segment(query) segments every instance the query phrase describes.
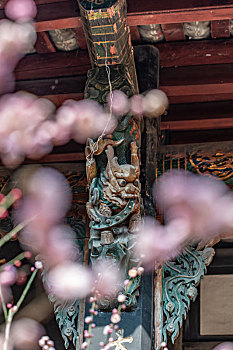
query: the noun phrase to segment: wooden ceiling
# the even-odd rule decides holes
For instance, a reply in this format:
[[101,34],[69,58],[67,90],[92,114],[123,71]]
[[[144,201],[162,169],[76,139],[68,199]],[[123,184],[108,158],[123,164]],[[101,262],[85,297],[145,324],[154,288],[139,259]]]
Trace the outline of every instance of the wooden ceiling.
[[[233,19],[233,0],[165,0],[161,1],[149,0],[128,0],[128,23],[130,27],[132,40],[134,45],[143,44],[138,29],[137,25],[160,24],[165,38],[164,42],[154,44],[160,50],[160,62],[161,66],[160,79],[160,88],[167,93],[171,104],[167,115],[162,117],[161,128],[168,144],[233,140],[233,40],[230,33],[230,19]],[[91,68],[77,2],[76,0],[36,0],[38,11],[36,19],[36,26],[38,37],[35,47],[37,53],[25,56],[21,61],[16,69],[17,89],[25,89],[39,95],[48,97],[58,105],[68,98],[82,99],[87,71]],[[75,36],[80,49],[75,51],[63,52],[57,50],[48,33],[50,30],[71,28]],[[210,21],[211,31],[210,37],[205,40],[189,40],[185,37],[183,29],[183,22]],[[0,0],[0,18],[4,18],[4,5],[8,0]]]

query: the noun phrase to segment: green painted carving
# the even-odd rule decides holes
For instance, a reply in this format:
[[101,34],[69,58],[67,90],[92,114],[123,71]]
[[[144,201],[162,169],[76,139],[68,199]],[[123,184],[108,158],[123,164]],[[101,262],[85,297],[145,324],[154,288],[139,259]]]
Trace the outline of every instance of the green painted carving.
[[[139,159],[140,133],[139,121],[129,114],[124,116],[118,121],[118,125],[112,135],[107,135],[97,140],[93,140],[89,139],[86,149],[87,162],[86,166],[89,192],[89,200],[87,204],[87,211],[91,220],[90,225],[90,255],[92,263],[104,258],[111,259],[119,265],[126,279],[128,270],[137,263],[132,257],[132,252],[140,219],[141,202],[139,174],[140,174]],[[97,67],[88,72],[88,78],[85,90],[85,97],[94,99],[100,103],[105,104],[110,89],[106,69],[105,67]],[[133,83],[127,67],[120,65],[110,66],[112,90],[117,89],[122,91],[129,96],[133,95],[135,91]],[[129,307],[135,306],[140,280],[141,279],[137,279],[128,294],[127,305]],[[104,298],[100,302],[100,306],[104,309],[109,309],[115,306],[116,300]]]
[[[141,201],[139,176],[140,172],[139,164],[140,126],[139,120],[128,114],[119,119],[117,127],[111,135],[106,135],[96,140],[88,140],[86,151],[87,162],[86,167],[89,192],[89,200],[87,204],[87,210],[90,221],[90,257],[93,264],[102,259],[109,259],[118,263],[126,279],[128,270],[137,263],[132,256],[132,250],[140,221]],[[85,98],[89,98],[106,105],[107,96],[111,90],[117,89],[122,91],[129,97],[137,93],[138,89],[134,60],[129,28],[127,24],[127,6],[125,0],[80,0],[79,3],[82,20],[91,62],[93,67],[89,72],[85,90]],[[139,278],[132,287],[128,295],[127,304],[130,307],[135,305],[140,282]],[[112,299],[103,298],[100,302],[100,307],[108,309],[113,307],[116,301]],[[108,72],[110,72],[110,83],[109,81]]]
[[65,348],[68,349],[70,343],[74,343],[73,344],[77,350],[78,350],[79,333],[77,327],[77,325],[79,325],[78,319],[79,313],[80,301],[78,300],[74,302],[70,303],[72,302],[59,303],[53,295],[49,295],[49,299],[52,304],[53,302],[54,308],[54,312],[64,343]]
[[[68,349],[68,348],[72,342],[76,350],[78,350],[79,336],[79,321],[80,300],[62,302],[57,300],[55,296],[51,292],[48,297],[54,308],[54,312],[64,343],[65,348]],[[84,222],[77,220],[71,217],[67,217],[67,222],[71,227],[76,235],[76,239],[73,244],[77,247],[78,253],[80,250],[84,253],[85,240],[86,232],[86,226]],[[43,283],[47,283],[46,276],[46,271],[44,271],[42,277]]]
[[[120,164],[115,154],[113,146],[111,145],[114,141],[107,138],[101,141],[97,141],[97,145],[94,149],[102,149],[100,145],[103,141],[104,146],[101,155],[106,158],[98,172],[96,159],[94,157],[92,162],[87,162],[87,173],[90,186],[89,191],[89,201],[87,204],[87,211],[91,220],[90,227],[90,240],[89,245],[91,252],[90,256],[93,264],[101,259],[110,259],[118,264],[126,279],[128,270],[137,263],[132,257],[132,250],[135,243],[135,238],[140,220],[140,214],[141,204],[139,174],[140,172],[137,146],[135,141],[130,143],[131,155],[131,160],[130,164]],[[140,283],[140,278],[134,284],[128,294],[127,305],[130,307],[135,305],[136,301],[135,296]],[[109,309],[115,305],[114,299],[105,299],[99,302],[102,308]],[[91,151],[92,143],[89,142],[87,149],[87,155]],[[94,154],[98,152],[92,150]]]
[[163,340],[167,343],[167,336],[170,336],[173,344],[179,334],[179,330],[183,323],[183,319],[185,319],[190,306],[191,301],[194,301],[197,295],[197,287],[206,270],[206,266],[210,264],[214,254],[214,249],[209,247],[200,252],[191,247],[186,247],[176,261],[166,263],[163,269],[164,274],[163,283],[163,310],[164,314],[163,333]]

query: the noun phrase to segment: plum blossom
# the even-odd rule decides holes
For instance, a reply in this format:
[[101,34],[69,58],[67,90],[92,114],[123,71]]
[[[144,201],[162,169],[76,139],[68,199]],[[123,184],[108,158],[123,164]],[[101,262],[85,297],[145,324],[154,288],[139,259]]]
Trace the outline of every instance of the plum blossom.
[[213,349],[215,350],[233,350],[233,343],[231,342],[226,342],[222,343],[218,345]]
[[183,245],[187,238],[187,230],[182,226],[186,223],[182,221],[173,222],[170,224],[163,226],[156,220],[152,218],[146,217],[139,233],[135,249],[136,255],[140,257],[142,262],[146,269],[151,269],[157,263],[162,263],[173,258],[178,255]]
[[222,182],[191,174],[186,174],[183,172],[176,172],[173,170],[160,178],[158,183],[154,189],[157,207],[164,216],[166,225],[162,225],[154,219],[150,218],[145,219],[140,231],[136,246],[136,254],[139,254],[146,268],[152,268],[155,263],[162,263],[174,258],[178,255],[185,245],[191,242],[197,242],[201,240],[213,239],[221,234],[233,233],[233,220],[232,216],[233,206],[233,196],[226,186]]
[[[25,172],[23,168],[21,172],[23,173],[19,174],[22,179],[25,175],[27,180],[22,183],[23,187],[25,204],[29,200],[30,202],[34,202],[37,206],[35,209],[35,214],[36,212],[43,217],[45,221],[47,219],[53,223],[58,221],[63,218],[65,214],[70,207],[71,199],[71,194],[69,186],[64,176],[58,171],[52,168],[44,167],[39,168],[37,167],[25,167]],[[28,214],[22,210],[22,215],[21,220],[29,219],[35,216]],[[23,201],[20,207],[24,208]],[[21,214],[20,210],[18,214]],[[20,177],[18,180],[20,181]]]
[[143,113],[145,116],[155,118],[153,117],[158,117],[165,113],[166,109],[167,109],[169,104],[167,96],[162,90],[157,89],[153,89],[146,93],[146,94],[143,100]]
[[93,286],[93,280],[91,271],[87,268],[79,264],[75,263],[68,262],[59,265],[51,269],[48,273],[46,278],[47,284],[47,288],[48,292],[54,294],[58,299],[65,300],[71,300],[80,299],[87,296],[90,293]]
[[118,266],[115,264],[111,262],[106,259],[95,263],[92,268],[94,276],[95,282],[95,287],[96,293],[97,295],[112,296],[110,295],[115,296],[118,294],[120,286],[121,281],[123,280]]
[[5,13],[7,17],[15,21],[29,21],[31,20],[36,16],[37,10],[34,0],[9,0],[6,5],[5,8]]
[[10,265],[6,265],[0,273],[0,285],[2,286],[6,286],[11,285],[15,283],[17,279],[17,272],[16,268]]
[[10,335],[11,341],[11,342],[17,349],[22,350],[30,350],[37,349],[37,345],[39,340],[41,337],[45,332],[45,331],[42,325],[35,321],[35,320],[27,318],[23,318],[13,322]]
[[108,95],[107,100],[110,110],[112,110],[113,114],[118,117],[122,115],[123,115],[127,114],[130,109],[130,104],[128,98],[122,91],[118,90],[114,90],[113,92]]
[[183,219],[189,227],[188,231],[192,238],[197,240],[216,236],[225,231],[233,230],[233,219],[231,214],[233,209],[233,198],[231,193],[223,182],[208,178],[182,172],[177,172],[173,171],[164,175],[155,188],[155,192],[156,202],[159,210],[163,212],[165,217],[166,222],[170,222],[176,218]]
[[139,94],[137,95],[133,95],[130,99],[130,109],[132,114],[138,116],[144,115],[143,114],[143,110],[144,112],[143,106],[144,96]]
[[[88,137],[95,138],[102,134],[102,133],[107,134],[113,131],[116,126],[116,121],[114,117],[105,112],[100,104],[93,100],[87,100],[77,101],[67,100],[57,111],[56,119],[60,130],[61,128],[64,130],[64,134],[68,135],[76,141],[80,143],[85,143]],[[59,142],[59,137],[57,137],[57,138]],[[55,140],[56,143],[56,137]]]
[[55,265],[63,261],[77,258],[77,253],[74,249],[73,243],[75,238],[73,232],[63,223],[65,215],[70,206],[71,200],[71,195],[68,183],[63,175],[55,169],[47,168],[40,168],[36,170],[30,167],[32,173],[23,172],[18,175],[25,180],[22,184],[25,195],[14,211],[14,218],[16,223],[24,221],[28,222],[27,226],[23,229],[20,235],[20,240],[23,245],[31,248],[36,254],[40,253],[47,262],[51,265]]
[[52,150],[51,137],[44,133],[43,134],[43,129],[39,132],[41,123],[51,116],[55,110],[55,106],[48,100],[43,98],[37,98],[35,95],[24,92],[19,92],[3,96],[0,100],[0,120],[1,124],[0,139],[0,152],[3,163],[8,166],[17,166],[23,161],[25,156],[42,155]]
[[[28,51],[32,48],[35,43],[36,39],[36,34],[35,29],[33,24],[28,22],[22,23],[15,23],[5,19],[0,21],[0,78],[1,76],[0,85],[0,94],[9,92],[13,91],[15,84],[13,72],[17,63],[25,54]],[[13,1],[16,3],[20,3],[20,1]],[[11,49],[14,48],[14,50]]]

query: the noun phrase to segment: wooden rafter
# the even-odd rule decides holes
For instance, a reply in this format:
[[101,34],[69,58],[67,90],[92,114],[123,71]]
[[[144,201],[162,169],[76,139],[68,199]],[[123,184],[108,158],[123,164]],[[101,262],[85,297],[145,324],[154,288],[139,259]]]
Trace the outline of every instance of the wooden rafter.
[[[160,64],[162,68],[179,67],[185,66],[208,65],[229,63],[233,63],[233,39],[223,40],[219,40],[176,42],[164,43],[156,45],[160,52]],[[85,75],[87,71],[91,68],[89,57],[87,51],[82,51],[60,52],[25,56],[19,63],[16,69],[16,79],[21,80],[45,78],[75,75]]]
[[[159,1],[149,0],[145,1],[137,0],[128,0],[128,24],[132,26],[158,23],[162,24],[171,23],[180,23],[194,21],[219,20],[224,19],[229,19],[233,18],[233,4],[231,0],[203,0],[202,4],[196,5],[196,0],[185,1],[187,0],[179,0],[173,1],[167,0]],[[51,0],[47,1],[43,0],[37,0],[38,14],[36,18],[36,25],[37,31],[46,31],[54,29],[71,28],[82,27],[77,0]],[[0,9],[0,19],[4,17],[4,11]],[[5,0],[1,0],[1,9],[3,7]]]
[[56,49],[53,44],[51,40],[46,32],[41,32],[37,33],[37,40],[35,44],[35,50],[40,54],[52,52],[56,52]]

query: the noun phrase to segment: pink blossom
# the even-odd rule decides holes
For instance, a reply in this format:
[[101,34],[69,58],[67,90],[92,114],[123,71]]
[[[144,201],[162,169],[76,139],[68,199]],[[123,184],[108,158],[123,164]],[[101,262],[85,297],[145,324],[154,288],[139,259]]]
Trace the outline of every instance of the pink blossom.
[[[23,231],[21,238],[23,242],[31,246],[35,250],[44,248],[48,249],[47,245],[48,241],[48,233],[52,231],[51,235],[54,239],[54,226],[57,226],[63,219],[70,206],[71,200],[71,193],[67,182],[63,175],[55,169],[47,168],[40,168],[40,169],[31,174],[31,176],[27,177],[27,181],[24,186],[25,195],[16,209],[14,213],[15,220],[17,223],[27,220],[28,224]],[[58,227],[55,232],[61,232]],[[23,178],[23,172],[20,177]],[[52,249],[52,242],[51,244],[51,251]]]
[[204,177],[172,171],[172,172],[164,175],[159,182],[156,188],[156,198],[159,209],[163,211],[167,222],[169,222],[177,218],[183,218],[187,223],[189,222],[190,229],[189,229],[193,239],[213,237],[223,231],[228,227],[233,227],[233,220],[229,213],[231,207],[233,210],[233,201],[232,196],[229,194],[227,186],[222,182]]
[[189,234],[189,227],[184,220],[175,220],[164,226],[159,223],[159,222],[152,218],[146,218],[139,232],[137,241],[135,249],[136,255],[140,257],[145,268],[150,269],[154,267],[156,263],[162,263],[175,257],[179,254],[181,249],[185,243]]
[[213,349],[215,350],[233,350],[233,343],[231,342],[226,342],[222,343],[218,345]]
[[169,104],[167,96],[162,90],[157,89],[153,89],[146,93],[145,97],[143,100],[143,114],[148,117],[157,117],[161,116],[165,112],[168,107]]
[[103,260],[100,262],[98,262],[93,265],[93,270],[94,278],[96,282],[95,284],[95,288],[98,293],[105,296],[110,295],[115,295],[119,292],[120,284],[122,281],[122,277],[119,270],[119,267],[115,264],[107,260]]
[[108,325],[106,325],[103,330],[103,334],[106,335],[111,334],[113,332],[112,328]]
[[144,97],[143,95],[133,95],[130,99],[130,109],[132,114],[137,116],[138,114],[139,116],[143,115]]
[[38,99],[35,95],[22,92],[19,92],[3,96],[0,100],[0,120],[1,124],[0,139],[0,145],[1,157],[4,164],[9,167],[15,167],[21,163],[26,155],[34,159],[42,156],[48,153],[52,150],[52,145],[51,140],[53,136],[51,133],[51,128],[45,129],[45,127],[49,125],[43,125],[43,121],[50,117],[50,116],[54,111],[54,106],[50,101],[43,98]]
[[[44,234],[44,240],[38,239],[35,245],[34,241],[34,251],[40,253],[46,264],[46,266],[54,266],[63,263],[67,261],[76,261],[79,257],[79,251],[75,243],[76,238],[74,232],[66,225],[59,225],[52,227],[50,231],[49,230],[45,236]],[[30,237],[27,241],[27,245],[30,241]]]
[[76,141],[80,143],[85,143],[88,137],[93,138],[98,137],[104,130],[104,134],[107,134],[113,131],[116,126],[116,121],[114,117],[110,118],[110,115],[104,112],[102,106],[97,103],[98,102],[92,100],[72,101],[68,100],[58,110],[56,118],[58,125],[63,127],[67,135],[70,133],[72,138]]
[[8,265],[7,266],[6,265],[1,273],[0,271],[0,285],[10,285],[14,284],[17,278],[17,272],[15,268],[15,267]]
[[[26,52],[32,48],[36,41],[36,34],[34,25],[31,23],[18,23],[3,19],[0,23],[0,53],[5,55],[14,60],[14,67],[17,62]],[[14,50],[11,49],[14,48]]]
[[64,217],[67,211],[70,207],[71,201],[71,194],[69,186],[64,176],[58,171],[52,168],[41,168],[35,172],[28,181],[27,187],[26,189],[27,197],[35,201],[38,206],[37,208],[39,213],[44,215],[40,217],[45,219],[49,217],[51,221],[55,222],[60,219]]
[[122,91],[118,90],[114,90],[113,93],[108,95],[107,100],[110,111],[112,107],[112,110],[113,114],[118,117],[119,116],[127,114],[129,112],[130,106],[128,98]]
[[36,6],[33,0],[9,0],[6,5],[5,8],[5,12],[7,17],[15,21],[19,20],[22,21],[26,21],[31,20],[36,16],[37,10]]
[[53,293],[58,298],[62,300],[80,299],[87,296],[90,292],[93,285],[93,281],[91,272],[85,267],[76,263],[67,263],[62,264],[58,265],[50,270],[47,275],[47,288],[49,293]]
[[27,318],[23,318],[13,322],[10,335],[11,339],[12,342],[17,349],[22,350],[30,350],[37,349],[37,345],[39,340],[44,332],[45,332],[44,329],[41,324],[40,324],[32,319]]
[[111,322],[115,324],[120,322],[121,318],[121,317],[117,312],[116,314],[112,314],[111,318]]

